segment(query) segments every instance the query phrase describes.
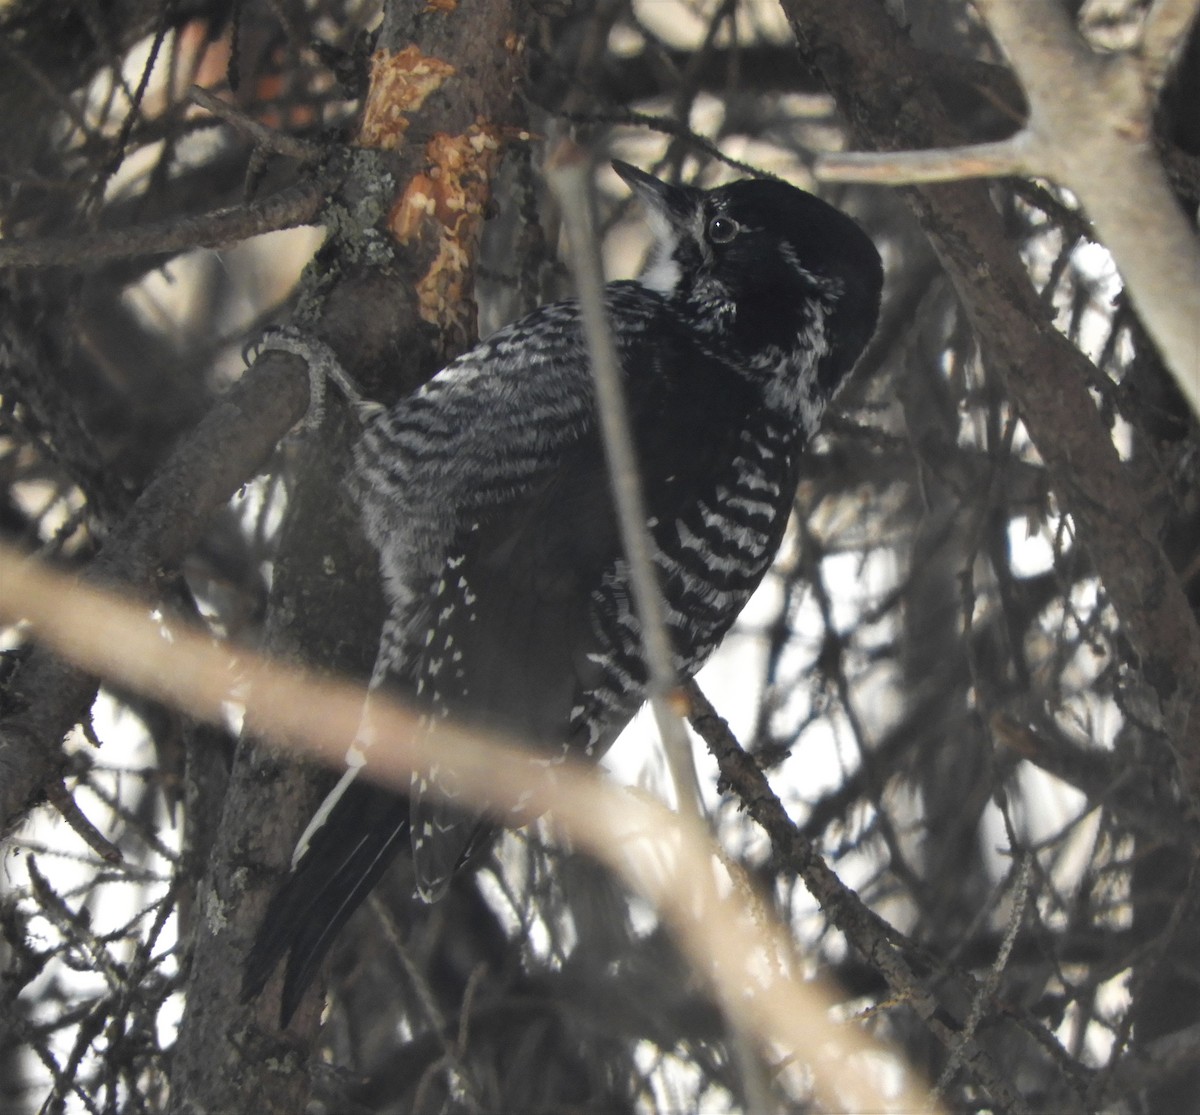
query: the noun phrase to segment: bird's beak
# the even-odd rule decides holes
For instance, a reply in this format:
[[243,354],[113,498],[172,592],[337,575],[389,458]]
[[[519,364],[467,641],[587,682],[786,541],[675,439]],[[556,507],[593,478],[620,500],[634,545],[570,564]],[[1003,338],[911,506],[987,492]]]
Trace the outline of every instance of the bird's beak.
[[619,160],[613,160],[611,164],[615,172],[632,188],[635,193],[651,211],[663,215],[672,225],[681,226],[694,208],[688,202],[688,191],[684,188],[668,184],[632,165]]

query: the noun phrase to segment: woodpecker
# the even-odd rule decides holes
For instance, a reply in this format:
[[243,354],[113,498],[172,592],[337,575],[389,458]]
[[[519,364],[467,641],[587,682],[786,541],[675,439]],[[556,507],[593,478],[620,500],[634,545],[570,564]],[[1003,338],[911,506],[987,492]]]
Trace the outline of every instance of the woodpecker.
[[[523,743],[548,759],[601,757],[646,698],[647,672],[594,409],[593,388],[577,302],[568,299],[544,306],[482,341],[409,397],[367,419],[350,481],[367,535],[378,550],[390,614],[385,621],[372,682],[432,719],[444,717]],[[852,219],[818,198],[777,180],[743,180],[709,190],[668,184],[624,162],[612,166],[645,206],[654,243],[640,279],[607,284],[606,309],[620,364],[675,664],[681,676],[692,677],[722,639],[765,574],[780,544],[798,481],[799,464],[825,409],[875,330],[882,284],[881,260],[871,240]],[[244,972],[244,998],[258,994],[283,953],[288,953],[282,1003],[285,1024],[337,932],[403,846],[411,846],[419,894],[432,902],[492,836],[494,824],[459,809],[418,774],[406,799],[357,778],[352,766],[322,807],[300,842],[292,873],[271,905]]]

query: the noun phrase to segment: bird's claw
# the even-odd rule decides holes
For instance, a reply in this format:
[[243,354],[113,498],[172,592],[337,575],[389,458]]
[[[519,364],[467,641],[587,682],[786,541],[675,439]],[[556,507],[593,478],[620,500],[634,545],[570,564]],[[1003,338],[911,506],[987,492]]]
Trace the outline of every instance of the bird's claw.
[[286,325],[267,328],[248,348],[248,363],[266,351],[281,351],[297,356],[307,363],[310,387],[309,405],[301,426],[303,433],[310,433],[319,428],[324,419],[326,385],[330,381],[336,384],[362,424],[384,409],[381,404],[365,398],[361,390],[345,370],[340,361],[329,345],[317,337],[294,326]]

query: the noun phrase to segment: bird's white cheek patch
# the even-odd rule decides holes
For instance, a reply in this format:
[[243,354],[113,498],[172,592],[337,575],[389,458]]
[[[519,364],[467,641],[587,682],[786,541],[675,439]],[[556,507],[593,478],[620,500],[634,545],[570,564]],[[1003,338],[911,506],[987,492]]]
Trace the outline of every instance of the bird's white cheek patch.
[[639,279],[642,285],[663,295],[672,295],[681,283],[682,271],[676,255],[679,245],[679,232],[664,213],[649,204],[646,208],[647,223],[652,236],[653,244],[650,261]]
[[644,286],[666,296],[673,295],[680,283],[682,276],[680,265],[674,256],[675,243],[668,246],[656,245],[654,257],[649,266],[641,276],[640,281]]

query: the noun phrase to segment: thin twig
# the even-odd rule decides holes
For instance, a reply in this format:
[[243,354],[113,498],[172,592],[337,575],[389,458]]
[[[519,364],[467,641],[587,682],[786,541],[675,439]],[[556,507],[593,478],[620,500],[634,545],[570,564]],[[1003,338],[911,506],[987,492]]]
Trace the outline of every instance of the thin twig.
[[618,125],[643,128],[683,140],[696,150],[709,155],[731,169],[739,171],[757,179],[777,179],[777,176],[749,162],[737,159],[725,153],[710,139],[694,131],[684,122],[671,117],[635,111],[619,107],[608,108],[595,112],[574,112],[560,110],[552,106],[538,105],[538,108],[565,122],[573,124],[613,126]]
[[[368,902],[397,958],[399,959],[427,1022],[442,1047],[442,1053],[423,1075],[417,1091],[418,1098],[427,1090],[440,1069],[445,1069],[447,1089],[452,1090],[456,1080],[472,1110],[479,1110],[479,1104],[473,1093],[474,1085],[462,1053],[466,1046],[467,1024],[465,1013],[469,1008],[469,1000],[464,996],[463,1005],[464,1017],[460,1018],[457,1041],[451,1039],[448,1021],[439,1006],[425,974],[413,959],[405,942],[398,932],[391,914],[377,893],[371,893]],[[423,1110],[422,1105],[417,1105],[414,1099],[414,1110]],[[468,994],[472,993],[473,984],[468,981]],[[473,970],[471,980],[477,977]]]
[[321,146],[275,130],[250,117],[235,106],[215,96],[199,86],[193,86],[189,94],[190,100],[231,125],[252,139],[257,147],[275,154],[308,162],[315,161],[324,153]]
[[703,814],[703,804],[686,727],[682,717],[688,706],[683,698],[666,627],[665,610],[653,560],[653,543],[649,534],[640,477],[621,380],[620,365],[606,317],[603,274],[593,218],[590,169],[583,151],[569,140],[562,141],[547,163],[547,178],[559,204],[568,240],[596,393],[597,410],[636,610],[641,628],[650,699],[666,753],[680,810],[697,821]]
[[123,856],[120,850],[107,839],[83,813],[61,779],[50,781],[46,788],[46,797],[68,824],[96,854],[108,863],[113,864],[123,862]]
[[1022,861],[1014,885],[1013,903],[1005,933],[995,960],[987,975],[979,984],[958,1039],[951,1048],[944,1068],[933,1089],[934,1096],[941,1097],[961,1065],[969,1042],[973,1041],[980,1022],[999,985],[1000,978],[1006,966],[1021,925],[1029,892],[1033,858],[1030,852]]

